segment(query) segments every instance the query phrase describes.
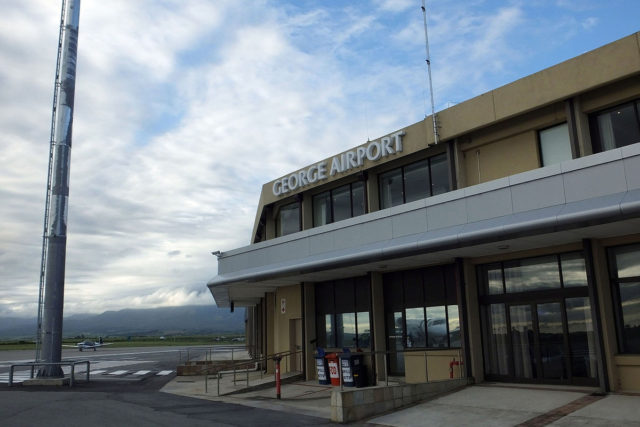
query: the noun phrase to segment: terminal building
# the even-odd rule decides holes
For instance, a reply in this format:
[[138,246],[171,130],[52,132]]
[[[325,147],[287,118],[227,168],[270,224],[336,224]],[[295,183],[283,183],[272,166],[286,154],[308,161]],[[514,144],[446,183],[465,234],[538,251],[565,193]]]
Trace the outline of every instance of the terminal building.
[[362,352],[370,382],[378,382],[390,376],[412,384],[451,376],[451,361],[457,362],[455,375],[472,378],[474,382],[493,381],[594,386],[604,391],[640,391],[640,36],[639,32],[436,113],[439,138],[434,137],[432,116],[293,172],[263,185],[249,246],[224,251],[218,258],[218,274],[207,283],[218,307],[247,307],[246,328],[248,346],[253,355],[293,354],[282,370],[302,372],[308,379],[316,378],[315,355],[317,350]]

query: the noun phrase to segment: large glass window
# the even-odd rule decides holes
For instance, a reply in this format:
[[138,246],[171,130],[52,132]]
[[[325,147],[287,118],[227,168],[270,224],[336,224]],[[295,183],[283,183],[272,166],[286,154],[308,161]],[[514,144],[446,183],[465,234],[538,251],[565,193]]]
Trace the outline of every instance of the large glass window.
[[384,274],[383,278],[385,309],[387,320],[387,335],[389,339],[389,348],[393,349],[410,348],[447,348],[460,346],[460,325],[457,301],[454,270],[454,266],[442,266],[408,271]]
[[571,146],[567,122],[540,131],[538,132],[540,145],[541,160],[542,166],[546,166],[562,162],[563,161],[572,159]]
[[640,244],[612,248],[610,253],[612,276],[614,291],[614,299],[616,303],[616,314],[618,326],[619,347],[621,352],[639,354],[640,350]]
[[368,277],[361,277],[317,283],[315,287],[315,292],[317,343],[318,347],[339,348],[369,348],[371,344],[370,309],[370,286]]
[[640,100],[622,104],[604,111],[592,114],[590,117],[591,135],[594,142],[594,151],[604,151],[640,142]]
[[450,191],[449,167],[446,152],[384,173],[379,176],[380,209],[383,209]]
[[280,208],[277,219],[277,236],[284,236],[301,230],[301,225],[300,202],[294,202]]
[[365,204],[366,200],[363,182],[355,182],[318,194],[313,197],[313,222],[314,226],[318,226],[327,224],[364,214],[366,211]]
[[585,260],[582,252],[571,252],[488,264],[479,266],[480,296],[485,372],[487,378],[506,379],[531,382],[571,383],[584,385],[594,384],[597,377],[595,344]]

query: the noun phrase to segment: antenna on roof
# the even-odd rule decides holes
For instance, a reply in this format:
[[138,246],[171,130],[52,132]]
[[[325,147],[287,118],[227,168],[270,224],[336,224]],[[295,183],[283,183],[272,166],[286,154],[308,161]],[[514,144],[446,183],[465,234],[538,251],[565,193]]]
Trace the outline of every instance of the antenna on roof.
[[433,125],[434,141],[434,145],[439,143],[439,138],[437,122],[435,111],[433,91],[431,71],[431,66],[427,26],[427,20],[426,11],[425,0],[422,0],[422,8],[424,24],[425,39],[426,53],[426,59],[428,75],[430,93],[431,109]]

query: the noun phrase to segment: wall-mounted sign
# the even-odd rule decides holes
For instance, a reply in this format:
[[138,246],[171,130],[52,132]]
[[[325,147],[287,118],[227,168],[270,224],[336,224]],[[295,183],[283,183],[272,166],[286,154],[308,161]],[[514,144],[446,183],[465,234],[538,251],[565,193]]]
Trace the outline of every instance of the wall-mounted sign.
[[378,140],[372,141],[365,145],[333,157],[330,161],[323,161],[312,165],[306,169],[301,170],[279,179],[274,182],[272,190],[275,196],[279,196],[328,178],[336,174],[345,172],[363,165],[365,159],[374,162],[386,157],[403,151],[402,138],[406,133],[402,130],[389,136],[384,137]]
[[280,311],[281,309],[281,314],[285,314],[286,310],[286,300],[285,298],[281,298],[281,304]]

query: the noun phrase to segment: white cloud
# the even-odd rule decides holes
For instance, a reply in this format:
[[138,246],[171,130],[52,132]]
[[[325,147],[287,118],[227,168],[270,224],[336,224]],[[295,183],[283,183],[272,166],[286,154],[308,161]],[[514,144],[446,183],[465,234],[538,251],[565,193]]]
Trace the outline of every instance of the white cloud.
[[[422,119],[425,94],[424,41],[421,10],[411,2],[379,1],[373,9],[365,2],[346,5],[302,7],[295,3],[257,2],[248,8],[243,2],[198,0],[136,1],[82,2],[71,173],[65,302],[65,314],[110,309],[213,302],[204,285],[217,272],[212,250],[226,250],[248,244],[261,184],[291,171]],[[0,314],[36,314],[51,104],[59,13],[57,2],[5,2],[0,22],[0,130]],[[429,17],[437,101],[463,100],[493,87],[496,81],[514,79],[512,66],[526,61],[525,49],[545,50],[535,40],[520,50],[518,34],[533,24],[521,1],[495,9],[481,1],[468,4],[446,1],[432,3]]]

